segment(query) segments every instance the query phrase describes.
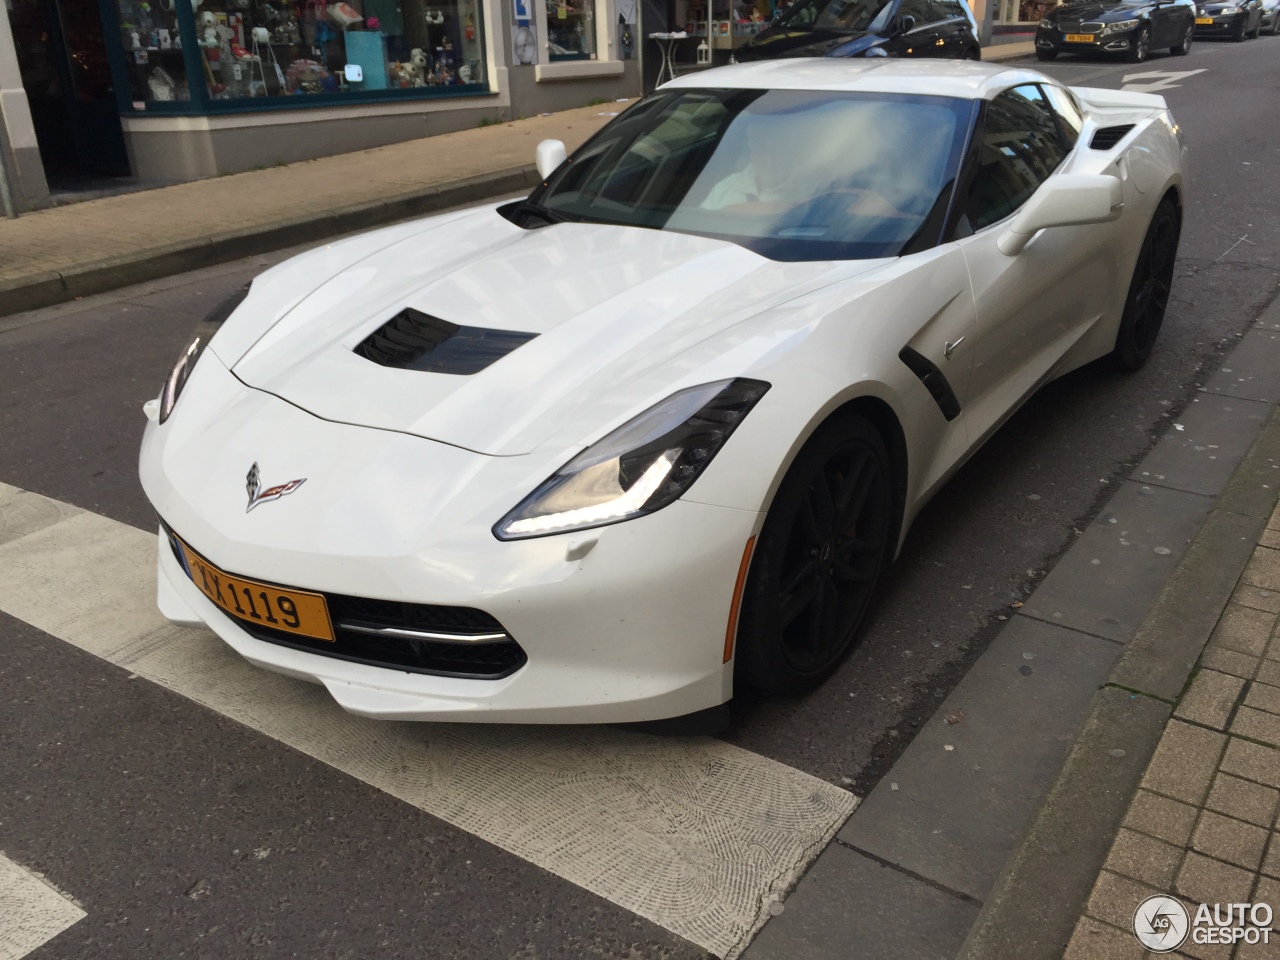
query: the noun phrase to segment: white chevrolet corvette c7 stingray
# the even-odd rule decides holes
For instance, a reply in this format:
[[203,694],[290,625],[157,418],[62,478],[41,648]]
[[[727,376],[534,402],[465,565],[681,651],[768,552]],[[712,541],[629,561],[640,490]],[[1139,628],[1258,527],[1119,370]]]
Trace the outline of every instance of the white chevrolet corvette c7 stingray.
[[725,703],[737,687],[797,693],[821,681],[852,646],[882,573],[922,503],[1040,384],[1101,356],[1135,369],[1150,353],[1167,304],[1183,209],[1183,143],[1160,96],[1064,86],[1038,72],[961,62],[812,60],[736,65],[678,79],[627,109],[567,159],[559,142],[538,145],[542,184],[525,200],[436,216],[333,243],[273,267],[204,321],[148,412],[140,479],[160,518],[159,607],[171,620],[206,624],[253,664],[323,684],[345,710],[389,718],[524,722],[644,721],[684,715]]

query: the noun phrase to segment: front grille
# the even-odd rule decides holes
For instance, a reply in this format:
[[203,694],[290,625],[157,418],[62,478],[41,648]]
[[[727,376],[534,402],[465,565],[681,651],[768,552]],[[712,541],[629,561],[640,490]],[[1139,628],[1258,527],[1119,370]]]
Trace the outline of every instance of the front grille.
[[393,628],[443,634],[506,634],[505,628],[493,617],[477,609],[374,600],[325,593],[334,628],[335,642],[315,640],[236,620],[239,626],[257,639],[350,661],[418,673],[474,679],[500,679],[513,673],[526,663],[528,657],[516,641],[509,637],[495,642],[469,643],[380,635],[356,631],[352,626],[368,628]]
[[535,337],[534,333],[461,326],[411,308],[405,308],[365,338],[354,350],[357,355],[384,366],[436,373],[470,375],[478,372]]
[[1092,149],[1103,151],[1112,149],[1134,128],[1134,124],[1126,124],[1099,128],[1091,138],[1090,145]]
[[1084,22],[1059,19],[1058,27],[1063,33],[1082,34],[1095,34],[1101,31],[1103,25],[1098,22]]

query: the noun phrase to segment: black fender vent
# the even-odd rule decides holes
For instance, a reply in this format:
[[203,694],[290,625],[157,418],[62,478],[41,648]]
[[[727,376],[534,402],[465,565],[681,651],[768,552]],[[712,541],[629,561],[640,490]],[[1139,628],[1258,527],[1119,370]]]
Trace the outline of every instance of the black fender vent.
[[372,333],[354,349],[356,354],[380,365],[434,373],[469,375],[478,372],[538,335],[533,333],[461,326],[410,308],[405,308]]
[[953,421],[961,413],[961,406],[951,386],[942,372],[935,364],[909,346],[904,346],[900,352],[899,358],[920,380],[932,397],[947,421]]
[[1090,142],[1090,148],[1097,150],[1104,151],[1112,149],[1134,128],[1134,124],[1124,124],[1099,128],[1095,132]]

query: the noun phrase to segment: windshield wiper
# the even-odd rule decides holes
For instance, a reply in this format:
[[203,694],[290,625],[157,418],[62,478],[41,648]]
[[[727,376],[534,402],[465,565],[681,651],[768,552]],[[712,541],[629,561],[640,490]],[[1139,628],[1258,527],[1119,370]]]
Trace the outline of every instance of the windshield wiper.
[[508,207],[504,208],[503,212],[508,214],[508,218],[525,214],[533,216],[543,220],[547,224],[569,222],[571,218],[530,199],[526,198]]

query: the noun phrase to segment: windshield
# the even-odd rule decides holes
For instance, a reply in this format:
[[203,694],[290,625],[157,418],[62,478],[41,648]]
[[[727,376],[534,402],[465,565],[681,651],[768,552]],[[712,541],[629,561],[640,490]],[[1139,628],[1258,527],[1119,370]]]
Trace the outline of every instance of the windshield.
[[791,28],[803,27],[830,32],[854,32],[879,31],[884,29],[894,0],[799,0],[778,18],[779,24]]
[[891,256],[933,245],[939,235],[974,104],[967,100],[939,97],[787,90],[687,90],[655,95],[639,103],[598,133],[529,198],[552,218],[612,223],[710,236],[735,242],[775,260],[864,259]]

